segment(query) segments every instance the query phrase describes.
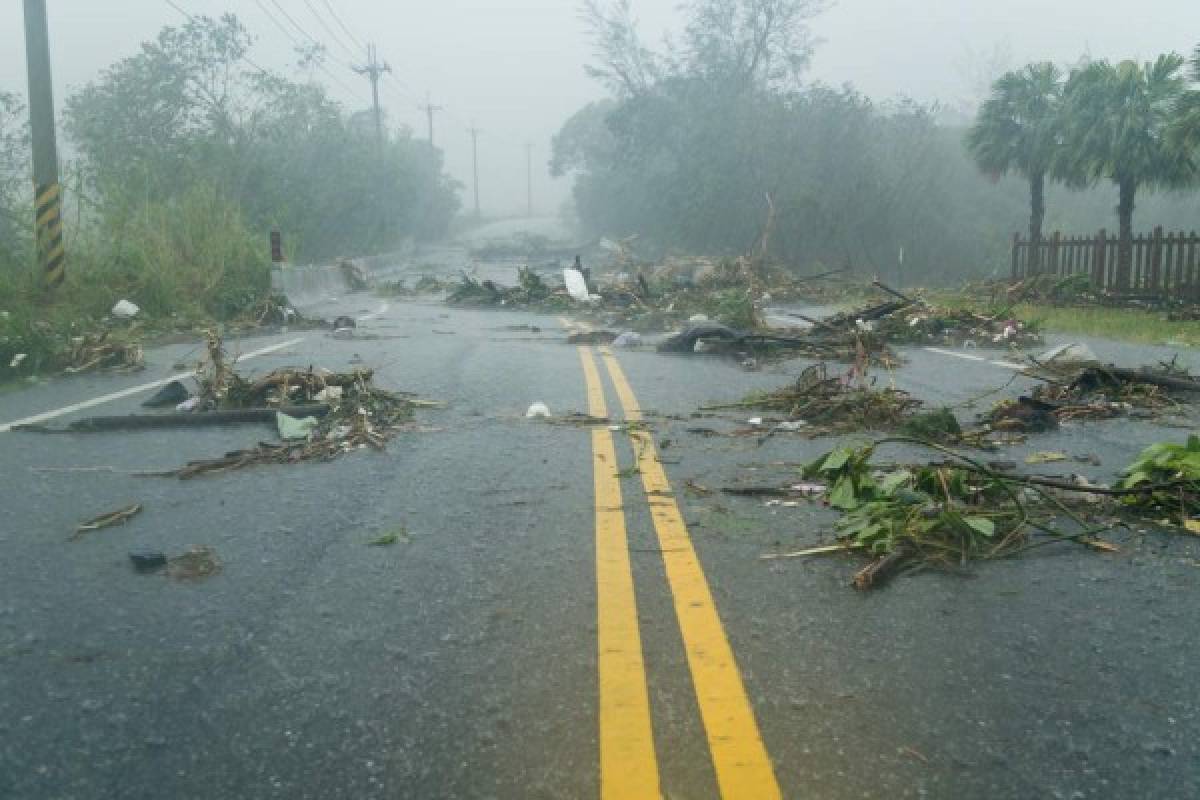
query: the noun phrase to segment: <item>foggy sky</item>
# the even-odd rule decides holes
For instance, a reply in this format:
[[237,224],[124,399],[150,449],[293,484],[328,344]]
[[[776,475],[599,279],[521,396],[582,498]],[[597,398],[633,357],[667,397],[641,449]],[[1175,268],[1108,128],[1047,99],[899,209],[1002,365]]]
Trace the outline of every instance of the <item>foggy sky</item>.
[[[434,103],[448,107],[436,117],[435,141],[445,150],[449,171],[464,184],[464,205],[470,204],[470,141],[465,129],[474,121],[484,132],[480,137],[481,196],[485,214],[523,213],[525,206],[525,141],[534,143],[535,211],[555,214],[570,188],[546,175],[550,137],[577,107],[603,93],[582,71],[591,53],[573,0],[413,0],[394,4],[371,0],[329,0],[358,39],[373,41],[393,69],[395,81],[384,81],[382,99],[392,121],[425,135],[425,119],[416,107],[430,91]],[[992,72],[1034,60],[1073,62],[1086,53],[1096,58],[1150,58],[1169,49],[1187,53],[1200,41],[1200,3],[1195,0],[1147,0],[1134,4],[1112,0],[998,0],[989,3],[972,0],[841,0],[812,22],[820,40],[810,78],[835,85],[850,82],[878,100],[902,95],[966,109]],[[48,0],[58,107],[66,95],[167,25],[184,19],[163,0]],[[253,0],[176,0],[187,12],[213,15],[234,10],[258,39],[250,57],[265,67],[295,72],[292,45]],[[369,83],[349,70],[350,57],[317,20],[303,0],[278,0],[302,28],[329,46],[328,69],[340,83],[317,71],[316,76],[349,109],[368,106]],[[0,88],[26,93],[21,1],[9,0],[0,7]],[[653,43],[678,25],[678,0],[632,0],[645,38]],[[334,31],[342,34],[320,0],[309,0]],[[287,27],[270,0],[262,2]]]

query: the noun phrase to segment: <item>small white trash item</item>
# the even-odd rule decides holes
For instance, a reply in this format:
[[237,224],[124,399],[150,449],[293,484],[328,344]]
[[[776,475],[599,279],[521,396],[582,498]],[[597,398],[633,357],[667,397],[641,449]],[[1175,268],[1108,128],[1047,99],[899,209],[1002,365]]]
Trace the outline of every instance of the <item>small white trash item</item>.
[[140,308],[135,304],[123,298],[114,305],[111,312],[114,316],[127,319],[135,316],[140,312]]
[[526,413],[526,418],[547,418],[551,416],[548,406],[542,402],[536,402],[530,405]]
[[635,332],[628,331],[622,333],[613,341],[612,346],[618,348],[634,348],[642,345],[642,338],[640,334]]

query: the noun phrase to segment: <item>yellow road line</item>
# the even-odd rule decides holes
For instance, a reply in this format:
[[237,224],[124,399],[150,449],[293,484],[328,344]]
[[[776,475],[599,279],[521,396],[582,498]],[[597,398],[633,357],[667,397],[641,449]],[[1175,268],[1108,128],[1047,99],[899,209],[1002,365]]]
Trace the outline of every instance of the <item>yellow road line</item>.
[[[603,427],[592,430],[595,494],[596,558],[601,799],[661,798],[635,595],[615,449],[611,432]],[[597,418],[608,416],[602,383],[590,348],[579,348],[586,383],[589,413]]]
[[[721,797],[751,800],[771,800],[782,796],[734,657],[701,566],[651,437],[645,431],[630,431],[658,537],[717,778]],[[600,349],[628,421],[639,421],[642,417],[635,395],[615,356],[606,348]]]

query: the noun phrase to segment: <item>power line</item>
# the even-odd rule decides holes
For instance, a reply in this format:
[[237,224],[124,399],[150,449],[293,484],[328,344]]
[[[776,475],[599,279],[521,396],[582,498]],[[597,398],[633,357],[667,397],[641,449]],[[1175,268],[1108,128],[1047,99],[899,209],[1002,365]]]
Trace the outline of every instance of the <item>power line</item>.
[[306,6],[321,26],[340,47],[341,47],[353,58],[357,58],[357,52],[345,44],[345,40],[329,25],[310,0],[303,0]]
[[[172,0],[165,0],[166,4],[182,15],[190,21],[194,21],[196,17],[178,5]],[[261,74],[268,74],[267,70],[256,63],[247,55],[243,54],[240,59],[259,71]]]
[[324,48],[324,44],[320,42],[303,28],[277,0],[269,0],[272,4],[280,13],[300,34],[305,39],[313,44]]
[[[292,44],[299,48],[304,48],[304,43],[298,40],[270,11],[261,0],[255,0],[256,5]],[[345,91],[359,100],[363,99],[358,92],[329,70],[324,63],[317,61],[317,66],[328,78]],[[310,42],[321,47],[325,47],[318,41],[308,36]]]
[[329,0],[323,0],[323,3],[336,23],[346,34],[354,45],[360,50],[366,49],[364,45],[353,33],[334,9]]

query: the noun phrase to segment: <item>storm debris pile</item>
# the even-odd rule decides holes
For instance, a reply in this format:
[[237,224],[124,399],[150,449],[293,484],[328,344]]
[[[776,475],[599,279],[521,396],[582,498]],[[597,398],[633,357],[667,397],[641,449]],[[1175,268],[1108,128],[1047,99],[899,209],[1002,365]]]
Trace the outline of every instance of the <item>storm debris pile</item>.
[[464,274],[460,283],[449,291],[446,301],[452,305],[479,307],[493,306],[519,310],[562,310],[570,307],[573,302],[564,288],[551,288],[541,276],[531,268],[521,266],[518,270],[518,285],[511,287],[502,286],[491,280],[480,281],[469,275]]
[[1200,399],[1200,382],[1172,365],[1164,365],[1157,369],[1136,370],[1109,365],[1087,364],[1068,368],[1043,365],[1029,372],[1044,381],[1028,395],[999,403],[986,415],[985,420],[994,431],[1041,432],[1057,428],[1060,423],[1088,419],[1107,419],[1135,414],[1152,415],[1177,408]]
[[133,371],[144,369],[145,364],[143,348],[138,342],[126,341],[112,336],[110,331],[101,331],[70,338],[62,355],[63,368],[66,373],[74,373],[98,370]]
[[990,346],[1030,346],[1041,343],[1041,337],[1036,327],[1004,312],[989,315],[977,313],[964,308],[949,308],[934,306],[925,306],[906,313],[893,313],[881,319],[875,329],[879,336],[896,343]]
[[901,390],[889,387],[877,388],[872,381],[854,369],[839,375],[831,375],[826,364],[820,363],[806,368],[793,384],[773,391],[753,394],[738,402],[705,407],[701,410],[755,409],[779,412],[790,422],[802,421],[806,424],[800,431],[812,437],[838,432],[891,429],[901,425],[922,402]]
[[1163,442],[1154,444],[1146,448],[1124,472],[1117,488],[1138,491],[1126,497],[1125,502],[1129,507],[1150,513],[1164,515],[1191,533],[1200,533],[1200,478],[1200,437],[1192,435],[1185,444]]
[[228,363],[219,338],[211,333],[208,342],[209,357],[198,378],[200,407],[222,411],[275,409],[281,431],[298,416],[306,413],[303,438],[275,443],[260,443],[254,447],[227,453],[220,458],[197,460],[167,474],[183,478],[259,464],[330,460],[344,453],[367,447],[380,449],[411,420],[415,408],[428,405],[407,394],[388,391],[372,385],[373,370],[364,369],[341,373],[312,369],[283,368],[253,379],[238,374]]
[[[1077,541],[1096,550],[1112,552],[1116,546],[1095,537],[1116,523],[1090,524],[1084,515],[1096,509],[1079,499],[1081,495],[1115,493],[1084,481],[1068,482],[999,472],[951,450],[915,439],[895,438],[859,448],[841,447],[822,456],[802,470],[805,478],[822,482],[824,503],[842,513],[834,528],[841,549],[861,551],[872,561],[854,575],[853,584],[858,589],[874,588],[902,570],[923,566],[950,567],[972,561],[1012,556],[1032,548],[1056,542]],[[877,447],[889,442],[929,446],[950,457],[944,462],[877,467],[871,463]],[[836,552],[837,548],[819,548],[801,553]]]

